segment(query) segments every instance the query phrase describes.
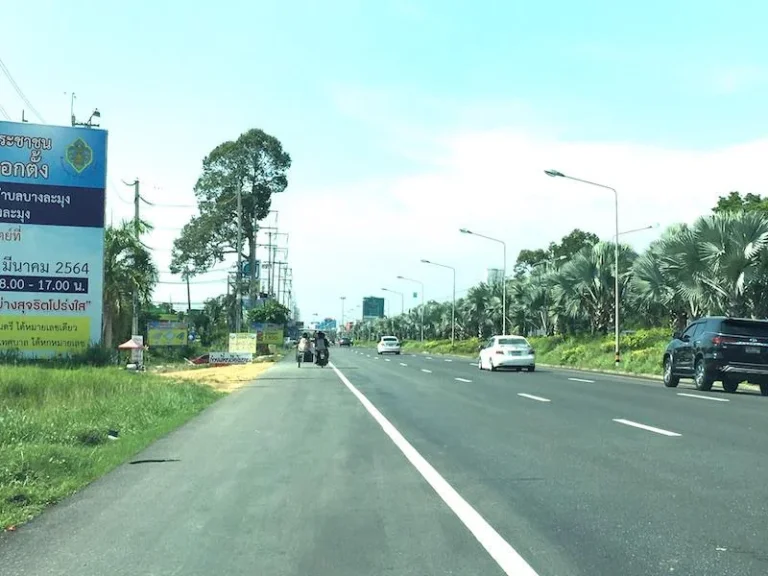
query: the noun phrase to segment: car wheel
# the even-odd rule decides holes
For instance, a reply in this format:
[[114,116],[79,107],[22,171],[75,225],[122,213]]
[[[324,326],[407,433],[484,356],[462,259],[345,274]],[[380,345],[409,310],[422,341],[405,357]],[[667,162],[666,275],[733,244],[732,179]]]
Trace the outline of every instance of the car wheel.
[[398,351],[397,353],[396,351],[396,355],[400,355],[402,353]]
[[703,359],[700,358],[696,360],[694,371],[694,383],[697,390],[704,391],[710,391],[714,382],[712,375],[706,370],[706,366]]
[[673,388],[678,386],[680,378],[674,375],[673,370],[673,363],[672,358],[668,356],[664,359],[663,370],[663,382],[666,387],[671,387]]
[[730,393],[735,393],[739,387],[740,381],[739,377],[730,376],[726,376],[722,381],[722,385],[725,392]]
[[535,371],[535,365],[527,367],[527,371],[530,373]]
[[483,367],[482,360],[480,357],[478,360],[478,366],[477,364],[478,369],[482,371],[484,369]]
[[760,391],[762,396],[768,396],[768,383],[763,382],[759,384]]
[[490,370],[493,372],[497,371],[497,367],[493,364],[492,358],[489,362]]
[[516,367],[515,370],[515,372],[520,372],[522,371],[522,367]]

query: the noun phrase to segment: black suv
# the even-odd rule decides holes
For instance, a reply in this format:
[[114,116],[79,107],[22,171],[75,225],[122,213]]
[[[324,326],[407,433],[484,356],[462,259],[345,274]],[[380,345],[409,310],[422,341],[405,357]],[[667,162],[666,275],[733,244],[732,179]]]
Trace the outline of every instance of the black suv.
[[715,381],[720,380],[726,392],[735,392],[740,382],[747,381],[759,385],[762,396],[768,396],[768,321],[725,317],[704,317],[693,322],[681,333],[675,333],[662,356],[664,386],[676,388],[681,377],[693,379],[697,390],[709,391]]

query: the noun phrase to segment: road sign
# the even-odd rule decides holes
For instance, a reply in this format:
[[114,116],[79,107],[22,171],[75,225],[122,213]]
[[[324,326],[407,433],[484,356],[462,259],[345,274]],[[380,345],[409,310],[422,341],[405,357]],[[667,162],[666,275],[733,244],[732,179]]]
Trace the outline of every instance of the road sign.
[[[242,273],[244,277],[250,278],[251,262],[247,261],[242,264]],[[260,276],[260,270],[261,268],[259,259],[255,263],[255,273],[254,278],[259,280]]]

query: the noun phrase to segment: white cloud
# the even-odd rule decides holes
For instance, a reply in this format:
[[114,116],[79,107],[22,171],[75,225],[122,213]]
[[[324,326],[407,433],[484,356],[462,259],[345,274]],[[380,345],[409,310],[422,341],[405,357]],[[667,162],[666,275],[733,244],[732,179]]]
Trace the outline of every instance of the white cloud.
[[752,89],[765,82],[767,75],[765,68],[754,65],[740,65],[738,66],[720,66],[715,68],[711,75],[711,85],[716,93],[728,95],[739,93]]
[[[659,222],[658,229],[627,236],[623,239],[642,249],[670,223],[689,221],[710,210],[719,196],[733,190],[761,192],[768,185],[762,161],[768,151],[768,140],[707,152],[666,149],[622,143],[570,142],[541,139],[513,129],[482,132],[461,132],[441,139],[434,148],[446,151],[420,173],[333,191],[316,190],[311,201],[285,207],[283,223],[291,229],[291,257],[301,289],[302,309],[334,315],[338,296],[345,295],[352,302],[367,294],[381,295],[380,287],[398,288],[397,274],[420,278],[427,282],[427,297],[450,295],[450,274],[418,264],[422,257],[457,266],[459,288],[467,287],[484,277],[485,268],[502,265],[499,246],[457,233],[461,226],[507,241],[509,269],[520,249],[543,247],[578,227],[609,239],[614,233],[613,195],[610,191],[543,175],[543,169],[555,168],[567,174],[613,186],[619,191],[620,230],[631,230]],[[322,247],[329,258],[314,260]],[[314,282],[317,291],[308,293],[307,287]]]

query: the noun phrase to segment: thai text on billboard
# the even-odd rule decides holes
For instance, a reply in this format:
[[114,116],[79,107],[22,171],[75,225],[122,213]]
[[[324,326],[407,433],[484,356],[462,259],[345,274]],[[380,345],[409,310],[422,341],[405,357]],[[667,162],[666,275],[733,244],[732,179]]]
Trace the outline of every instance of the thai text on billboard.
[[41,357],[80,352],[101,341],[107,132],[99,129],[38,125],[27,123],[0,122],[0,350],[16,350],[28,357]]

